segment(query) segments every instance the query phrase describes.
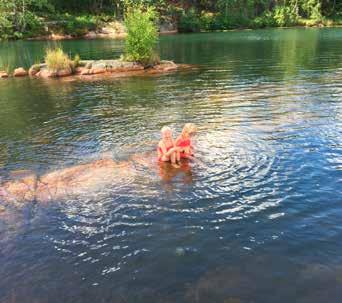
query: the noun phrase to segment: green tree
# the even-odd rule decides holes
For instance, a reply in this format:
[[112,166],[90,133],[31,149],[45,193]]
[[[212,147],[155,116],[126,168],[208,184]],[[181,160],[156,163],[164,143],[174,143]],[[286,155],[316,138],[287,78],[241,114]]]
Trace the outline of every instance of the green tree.
[[40,26],[40,21],[37,15],[37,12],[43,9],[50,10],[51,6],[49,5],[48,0],[8,0],[4,1],[0,1],[0,37],[22,37],[23,34],[28,31],[36,28]]
[[156,57],[155,54],[155,48],[158,41],[158,35],[157,26],[158,16],[154,7],[150,6],[145,7],[141,5],[134,5],[129,7],[128,6],[125,16],[125,25],[127,29],[127,37],[125,43],[125,58],[126,60],[139,62],[145,65],[152,64]]

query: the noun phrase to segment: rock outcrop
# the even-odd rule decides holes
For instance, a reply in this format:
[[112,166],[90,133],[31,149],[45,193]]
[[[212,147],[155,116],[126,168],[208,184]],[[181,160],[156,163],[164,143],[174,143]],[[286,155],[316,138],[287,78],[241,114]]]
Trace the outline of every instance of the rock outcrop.
[[29,76],[33,77],[34,76],[40,71],[40,65],[33,65],[29,70]]
[[0,71],[0,78],[8,78],[8,76],[9,76],[7,72],[3,71]]
[[141,72],[154,73],[163,73],[176,70],[178,69],[178,65],[171,61],[162,61],[158,64],[153,66],[146,67],[139,63],[135,62],[131,62],[125,61],[119,59],[117,60],[83,60],[79,62],[79,66],[72,71],[71,69],[62,70],[58,71],[52,71],[48,69],[46,65],[40,65],[40,71],[34,74],[29,73],[36,76],[44,78],[63,77],[74,75],[77,76],[87,76],[105,74],[112,74],[123,75],[129,72],[129,73],[136,72],[140,74]]
[[24,68],[20,67],[18,68],[16,68],[13,73],[13,76],[16,77],[23,77],[28,75],[28,73]]
[[125,72],[138,71],[142,71],[145,69],[144,66],[138,63],[132,62],[127,62],[119,60],[102,60],[100,61],[81,61],[81,65],[82,64],[82,62],[84,67],[80,67],[76,70],[77,74],[84,76],[87,75],[93,75],[106,73],[116,73]]
[[[76,68],[74,61],[70,61],[70,67],[60,70],[52,70],[48,68],[47,64],[34,64],[27,72],[24,68],[20,67],[14,70],[13,77],[23,77],[29,75],[30,77],[49,78],[56,78],[72,76],[80,77],[100,75],[109,76],[111,75],[121,77],[121,76],[141,74],[145,73],[150,74],[154,74],[171,72],[180,69],[187,68],[190,66],[182,65],[178,65],[171,61],[161,61],[157,64],[149,66],[145,66],[141,63],[135,62],[124,61],[120,59],[114,60],[81,60]],[[0,78],[5,78],[9,77],[8,73],[4,71],[0,71]]]
[[65,69],[59,70],[51,70],[46,67],[45,68],[41,68],[40,71],[35,74],[36,77],[47,78],[65,77],[70,76],[73,74],[71,67]]

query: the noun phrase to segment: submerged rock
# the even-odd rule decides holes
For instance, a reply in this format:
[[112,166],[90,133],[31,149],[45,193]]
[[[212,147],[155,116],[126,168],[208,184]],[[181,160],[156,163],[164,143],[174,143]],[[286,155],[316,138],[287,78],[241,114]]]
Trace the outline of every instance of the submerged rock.
[[28,75],[28,73],[24,68],[20,67],[16,69],[15,68],[13,75],[15,77],[23,77]]

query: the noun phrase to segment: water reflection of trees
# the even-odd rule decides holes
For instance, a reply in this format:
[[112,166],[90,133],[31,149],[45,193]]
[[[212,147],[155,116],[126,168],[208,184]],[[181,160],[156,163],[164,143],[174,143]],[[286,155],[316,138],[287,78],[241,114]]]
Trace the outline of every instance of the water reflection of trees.
[[82,59],[112,59],[120,56],[123,46],[123,42],[116,40],[73,40],[69,41],[64,41],[9,41],[7,42],[1,41],[0,46],[0,70],[5,67],[9,67],[11,71],[16,67],[21,66],[27,68],[31,66],[32,64],[43,61],[45,50],[48,47],[55,46],[57,45],[63,47],[64,51],[72,56],[78,53]]
[[[325,36],[325,32],[319,29],[277,29],[273,30],[245,31],[211,34],[195,35],[189,39],[185,36],[165,37],[161,46],[161,51],[164,57],[169,57],[181,62],[199,64],[226,71],[226,73],[219,73],[214,76],[221,80],[228,76],[240,81],[254,81],[259,77],[266,77],[272,80],[277,80],[297,75],[300,71],[305,70],[320,69],[320,56],[329,57],[329,53],[333,51],[335,55],[336,41]],[[336,64],[340,65],[340,61],[338,57],[331,57],[329,61],[325,62],[324,68],[335,68]]]

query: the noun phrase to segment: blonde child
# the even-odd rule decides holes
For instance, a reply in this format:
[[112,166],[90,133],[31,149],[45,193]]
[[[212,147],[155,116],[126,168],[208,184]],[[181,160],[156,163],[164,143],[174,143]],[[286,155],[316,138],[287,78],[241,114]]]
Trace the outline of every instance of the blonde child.
[[158,145],[158,160],[162,162],[171,162],[172,166],[177,166],[177,162],[181,161],[180,160],[180,148],[176,147],[173,139],[172,132],[171,128],[166,126],[161,129],[162,141],[161,139]]
[[183,128],[181,135],[176,139],[175,144],[179,149],[180,151],[180,158],[187,159],[192,158],[193,156],[193,147],[191,143],[191,136],[196,133],[197,129],[195,125],[192,123],[187,123]]

